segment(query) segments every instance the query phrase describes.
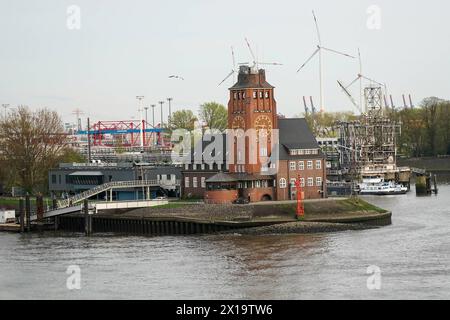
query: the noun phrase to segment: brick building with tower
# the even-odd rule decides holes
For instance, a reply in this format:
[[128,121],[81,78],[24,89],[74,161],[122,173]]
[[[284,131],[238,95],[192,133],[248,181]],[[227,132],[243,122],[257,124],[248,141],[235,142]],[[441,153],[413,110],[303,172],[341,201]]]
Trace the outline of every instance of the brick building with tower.
[[[228,106],[228,129],[232,129],[233,134],[228,133],[226,147],[223,152],[223,163],[199,163],[189,166],[182,172],[183,178],[181,185],[182,196],[187,197],[191,194],[199,197],[203,196],[206,203],[231,203],[239,199],[248,200],[248,202],[293,200],[297,199],[296,179],[300,179],[305,199],[326,198],[326,178],[325,157],[304,118],[278,118],[274,87],[266,81],[265,70],[241,65],[237,83],[229,89],[230,94]],[[196,179],[195,188],[193,183]]]

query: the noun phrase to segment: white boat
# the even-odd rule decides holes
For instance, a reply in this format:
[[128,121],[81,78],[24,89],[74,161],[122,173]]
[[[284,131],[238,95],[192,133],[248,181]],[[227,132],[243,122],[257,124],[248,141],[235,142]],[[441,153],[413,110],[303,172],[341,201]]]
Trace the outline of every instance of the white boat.
[[395,182],[391,181],[384,181],[384,178],[380,177],[367,177],[363,179],[362,183],[358,184],[358,190],[359,194],[364,195],[388,195],[407,194],[408,188],[400,184],[396,184]]

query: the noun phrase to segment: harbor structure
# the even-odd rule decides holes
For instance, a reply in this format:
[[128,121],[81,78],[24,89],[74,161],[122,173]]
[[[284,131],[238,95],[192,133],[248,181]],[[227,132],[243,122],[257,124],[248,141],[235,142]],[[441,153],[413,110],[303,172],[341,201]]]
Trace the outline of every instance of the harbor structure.
[[[217,167],[218,173],[209,177],[203,176],[197,182],[196,187],[199,193],[203,192],[205,203],[230,203],[238,201],[249,202],[291,200],[296,200],[296,179],[300,176],[305,199],[326,198],[325,171],[325,157],[305,120],[300,118],[295,119],[279,118],[274,93],[274,87],[267,82],[265,71],[254,66],[241,65],[239,69],[238,80],[229,90],[228,115],[227,158],[224,170]],[[230,132],[237,132],[245,133],[252,129],[256,134],[257,138],[248,137],[243,139],[244,145],[243,152],[237,151],[238,137],[230,136]],[[193,173],[186,169],[183,173],[183,181],[184,189],[190,188]],[[256,152],[256,161],[251,161],[252,152]]]

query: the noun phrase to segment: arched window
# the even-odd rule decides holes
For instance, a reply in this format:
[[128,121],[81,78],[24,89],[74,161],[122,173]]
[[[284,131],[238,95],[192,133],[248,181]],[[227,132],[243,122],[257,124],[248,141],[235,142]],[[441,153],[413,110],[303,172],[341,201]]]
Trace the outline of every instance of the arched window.
[[281,178],[279,182],[279,187],[282,188],[286,188],[286,180],[285,178]]

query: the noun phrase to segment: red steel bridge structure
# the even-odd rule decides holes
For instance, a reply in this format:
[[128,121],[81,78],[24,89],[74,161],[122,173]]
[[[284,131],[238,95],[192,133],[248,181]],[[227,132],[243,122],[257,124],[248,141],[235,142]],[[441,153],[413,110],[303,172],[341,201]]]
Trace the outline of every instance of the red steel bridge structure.
[[[92,146],[115,147],[136,147],[143,146],[147,147],[154,146],[164,147],[170,145],[170,141],[166,141],[164,133],[165,129],[161,128],[160,124],[154,127],[146,122],[145,120],[121,120],[117,121],[100,121],[93,123],[89,129],[89,133],[87,130],[77,132],[78,135],[91,135]],[[142,136],[142,145],[141,142],[141,129],[143,133]]]

